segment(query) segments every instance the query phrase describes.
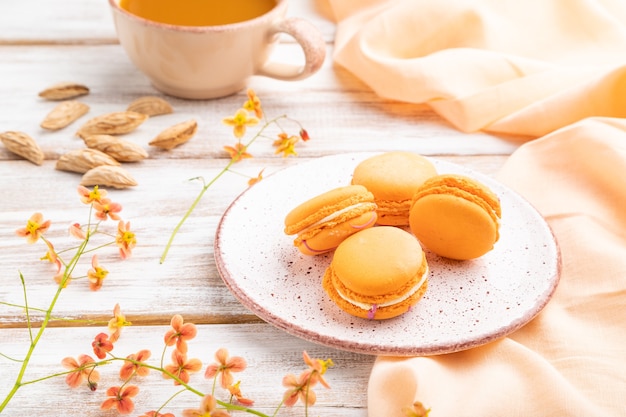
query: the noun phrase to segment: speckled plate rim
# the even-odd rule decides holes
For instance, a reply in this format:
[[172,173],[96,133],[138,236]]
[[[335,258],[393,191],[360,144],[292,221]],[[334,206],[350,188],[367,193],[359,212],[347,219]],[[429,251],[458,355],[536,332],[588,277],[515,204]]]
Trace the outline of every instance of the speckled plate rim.
[[[328,300],[323,302],[325,307],[296,322],[285,312],[299,308],[298,303],[285,299],[280,306],[285,311],[276,311],[277,299],[268,300],[261,293],[274,278],[257,276],[253,265],[241,275],[239,267],[249,262],[251,266],[264,259],[254,259],[259,248],[251,246],[254,241],[243,239],[243,244],[227,249],[230,237],[255,224],[246,224],[251,221],[249,207],[258,208],[259,203],[272,213],[265,221],[276,224],[275,231],[266,236],[269,253],[274,249],[289,253],[281,255],[302,259],[316,268],[319,276],[330,261],[332,255],[309,257],[300,254],[291,244],[293,238],[282,233],[284,215],[291,208],[324,190],[349,183],[351,172],[358,162],[377,153],[354,153],[323,157],[279,170],[239,195],[225,211],[217,227],[214,243],[214,252],[217,269],[225,285],[244,306],[263,320],[292,335],[322,345],[362,354],[402,356],[420,356],[452,353],[483,345],[511,334],[532,320],[548,303],[558,285],[561,269],[560,249],[549,226],[533,206],[517,193],[492,178],[455,164],[431,158],[440,173],[448,172],[469,175],[491,187],[500,197],[503,204],[503,220],[506,219],[506,205],[510,200],[539,233],[536,242],[549,257],[536,260],[545,266],[545,273],[537,280],[538,284],[527,296],[522,309],[513,311],[510,317],[495,322],[486,329],[471,335],[471,326],[462,322],[458,324],[459,336],[440,341],[426,337],[412,339],[411,331],[398,332],[394,320],[411,320],[410,316],[420,313],[411,311],[396,319],[375,321],[353,318],[333,307]],[[314,181],[318,189],[291,196],[282,211],[275,212],[273,197],[280,198],[290,191],[277,186],[279,182],[292,180],[305,173],[314,173],[306,181]],[[346,326],[340,334],[329,334],[320,319],[320,314],[333,316],[329,320],[358,322],[357,331]],[[427,252],[431,271],[430,282],[437,273],[436,263],[456,266],[460,263],[440,258]],[[305,279],[303,286],[318,298],[326,296],[319,292],[320,285],[300,276],[291,276],[295,279]],[[242,276],[249,273],[259,280],[258,285],[245,282]],[[332,181],[327,181],[319,176],[320,169],[331,171]],[[363,328],[373,333],[362,339],[352,332],[363,333]],[[499,242],[495,249],[483,258],[496,254]],[[279,261],[266,268],[280,267]],[[309,292],[304,291],[298,296],[306,298]],[[335,180],[334,171],[342,171]],[[504,223],[500,232],[507,234]],[[380,334],[388,337],[381,342]],[[489,262],[499,264],[497,258]],[[522,259],[530,263],[534,259]],[[289,275],[290,271],[280,270]],[[509,221],[515,223],[515,217]]]

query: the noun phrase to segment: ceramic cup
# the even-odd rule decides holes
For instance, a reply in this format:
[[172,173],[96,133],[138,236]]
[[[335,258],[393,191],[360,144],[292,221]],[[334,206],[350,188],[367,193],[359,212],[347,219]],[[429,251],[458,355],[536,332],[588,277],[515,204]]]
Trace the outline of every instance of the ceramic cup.
[[[319,69],[325,58],[325,43],[320,32],[309,22],[300,18],[286,17],[288,0],[277,0],[274,8],[268,12],[251,20],[219,26],[179,26],[154,22],[134,15],[119,6],[119,0],[109,0],[119,41],[134,65],[150,79],[154,87],[166,94],[182,98],[197,99],[208,99],[226,96],[244,89],[249,78],[255,74],[282,80],[299,80],[309,77]],[[303,65],[268,61],[273,48],[282,32],[294,38],[304,53]]]

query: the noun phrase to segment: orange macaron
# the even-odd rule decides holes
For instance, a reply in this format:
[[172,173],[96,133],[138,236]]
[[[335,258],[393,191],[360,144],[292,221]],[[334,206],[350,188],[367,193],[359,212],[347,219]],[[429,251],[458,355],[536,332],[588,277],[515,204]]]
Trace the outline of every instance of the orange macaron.
[[427,249],[441,256],[458,260],[465,260],[477,258],[492,250],[499,237],[499,230],[501,214],[501,206],[498,196],[484,184],[470,177],[453,174],[446,174],[433,177],[426,181],[413,196],[410,212],[410,228],[413,233]]
[[293,243],[304,255],[316,255],[328,252],[334,249],[345,239],[352,234],[375,225],[377,218],[376,207],[373,194],[364,187],[355,185],[349,185],[329,190],[306,201],[291,210],[284,219],[284,232],[288,235],[296,235]]
[[393,151],[376,155],[360,162],[354,169],[351,183],[362,185],[374,194],[378,215],[378,225],[405,226],[409,225],[409,214],[412,196],[425,180],[437,174],[437,170],[432,162],[423,156],[416,153],[401,151]]
[[324,289],[332,301],[343,311],[357,317],[380,320],[396,317],[406,312],[421,299],[427,289],[429,269],[424,252],[420,244],[414,236],[401,228],[389,226],[376,226],[350,236],[337,247],[332,260],[324,275],[322,283]]

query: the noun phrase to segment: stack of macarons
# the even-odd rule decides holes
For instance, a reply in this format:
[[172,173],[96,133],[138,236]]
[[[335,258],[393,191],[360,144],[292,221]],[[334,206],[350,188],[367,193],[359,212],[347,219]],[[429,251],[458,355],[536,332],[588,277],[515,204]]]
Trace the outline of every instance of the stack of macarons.
[[294,244],[303,254],[312,255],[333,252],[333,258],[323,278],[323,288],[332,300],[343,310],[355,316],[372,319],[387,319],[403,314],[421,299],[428,285],[428,267],[423,247],[440,256],[457,260],[469,260],[479,257],[492,250],[499,237],[501,210],[499,198],[487,186],[470,177],[456,174],[439,174],[431,161],[421,155],[409,152],[396,151],[379,154],[363,160],[355,167],[350,185],[330,190],[297,206],[285,218],[285,234],[295,235]]

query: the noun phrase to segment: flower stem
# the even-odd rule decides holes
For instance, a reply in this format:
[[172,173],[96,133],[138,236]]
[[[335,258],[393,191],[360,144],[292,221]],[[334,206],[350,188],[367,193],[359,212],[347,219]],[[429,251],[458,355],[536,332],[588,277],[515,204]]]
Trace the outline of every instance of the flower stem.
[[[160,264],[163,264],[178,232],[197,206],[208,189],[224,174],[229,171],[231,167],[237,160],[231,158],[226,166],[208,183],[203,186],[196,198],[176,226],[171,234],[160,259]],[[270,125],[274,124],[278,125],[278,121],[288,117],[284,114],[266,121],[265,123],[250,140],[245,146],[246,149],[257,140]]]
[[218,180],[223,174],[227,172],[234,162],[231,160],[212,180],[203,187],[198,195],[174,229],[168,241],[160,259],[161,264],[164,262],[166,257],[173,242],[175,237],[182,226],[184,224],[201,200],[203,196],[210,186]]
[[[79,260],[87,245],[89,239],[87,238],[82,242],[74,256],[66,268],[63,278],[59,284],[48,308],[45,313],[44,318],[39,329],[33,338],[33,334],[28,311],[28,306],[26,302],[27,321],[31,342],[27,352],[22,362],[22,365],[17,375],[13,386],[5,398],[0,405],[0,414],[5,408],[17,392],[24,384],[22,381],[33,354],[38,343],[46,329],[48,324],[52,318],[52,312],[60,296],[62,291],[70,277],[72,272]],[[20,275],[25,289],[25,283],[21,274]]]
[[27,322],[27,327],[29,331],[29,335],[31,343],[32,345],[33,339],[32,326],[30,316],[29,308],[28,303],[28,299],[25,280],[23,274],[20,272],[19,274],[22,287],[25,306],[25,311]]

